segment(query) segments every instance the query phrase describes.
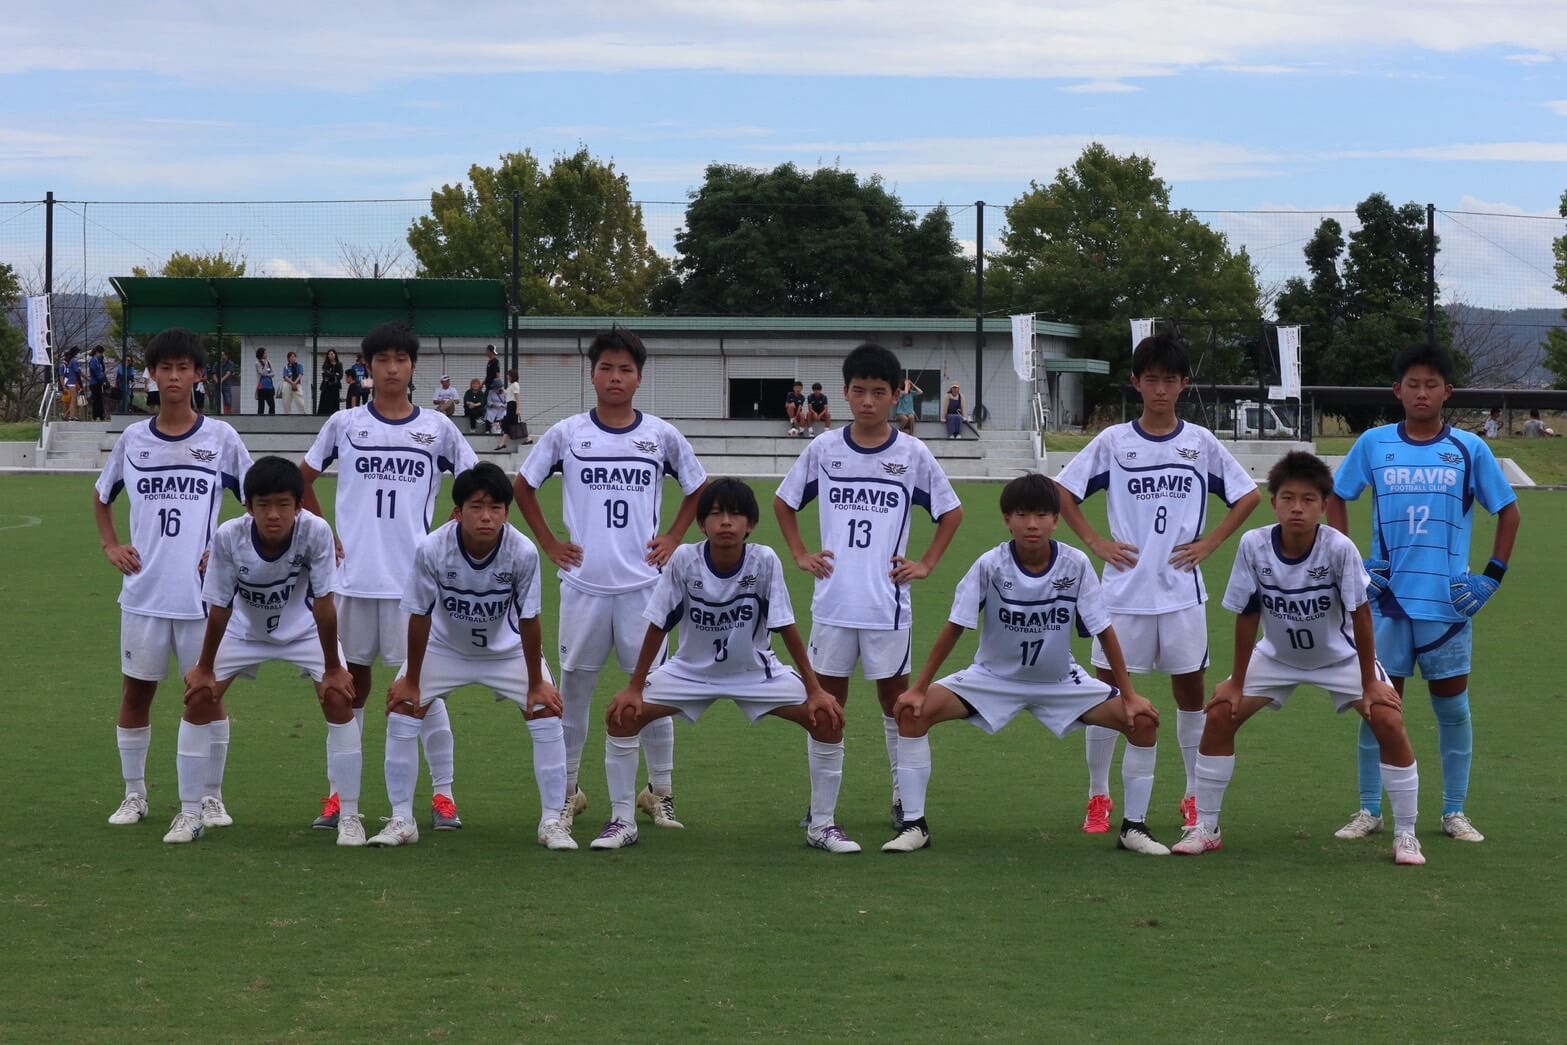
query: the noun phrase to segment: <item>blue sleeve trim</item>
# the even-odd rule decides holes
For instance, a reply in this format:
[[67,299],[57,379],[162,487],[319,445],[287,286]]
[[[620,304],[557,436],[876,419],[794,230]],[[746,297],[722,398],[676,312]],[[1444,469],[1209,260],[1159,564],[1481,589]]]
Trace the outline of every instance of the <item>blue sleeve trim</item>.
[[1080,497],[1074,496],[1079,504],[1097,492],[1108,490],[1110,476],[1108,471],[1092,476],[1085,488],[1084,494]]
[[802,509],[814,500],[818,495],[818,485],[817,481],[813,480],[806,483],[802,492],[801,502],[796,510]]

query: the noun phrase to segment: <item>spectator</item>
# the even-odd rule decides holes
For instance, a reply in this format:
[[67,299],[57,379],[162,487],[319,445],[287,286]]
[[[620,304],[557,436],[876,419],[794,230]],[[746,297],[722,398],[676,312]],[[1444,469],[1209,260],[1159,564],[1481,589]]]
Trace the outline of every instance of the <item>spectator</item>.
[[961,439],[961,435],[963,416],[963,403],[959,383],[953,383],[949,389],[945,405],[944,415],[949,439],[954,440]]
[[486,396],[485,433],[493,433],[499,429],[505,414],[506,399],[503,389],[498,384],[488,389]]
[[1501,421],[1499,408],[1492,408],[1484,423],[1483,434],[1487,440],[1493,440],[1499,437],[1501,433]]
[[828,403],[828,398],[823,391],[823,387],[819,381],[812,384],[812,392],[807,396],[806,429],[806,435],[814,435],[814,426],[817,420],[821,420],[825,432],[830,429],[831,418]]
[[362,403],[368,404],[373,399],[373,380],[367,363],[361,356],[352,364],[352,368],[357,375]]
[[1529,411],[1529,420],[1525,422],[1522,432],[1523,438],[1547,438],[1560,436],[1553,429],[1545,425],[1541,419],[1540,411],[1536,408]]
[[894,420],[899,429],[912,435],[915,429],[916,417],[915,397],[923,394],[923,390],[906,376],[899,391],[899,397],[894,412]]
[[255,358],[257,415],[270,414],[276,416],[276,392],[274,382],[274,370],[265,348],[257,348]]
[[90,352],[87,368],[87,377],[90,399],[91,416],[94,421],[107,420],[105,406],[105,390],[108,376],[104,361],[104,348],[100,345],[95,345]]
[[476,378],[471,380],[469,389],[464,393],[463,400],[464,412],[468,422],[470,432],[475,432],[479,424],[484,421],[485,403],[485,393],[480,379]]
[[487,345],[486,351],[487,355],[486,368],[484,382],[484,387],[487,393],[491,390],[500,387],[500,364],[494,345]]
[[305,394],[303,390],[303,380],[304,372],[296,352],[290,350],[286,357],[286,362],[281,375],[283,384],[282,390],[283,410],[284,415],[304,414],[308,413]]
[[345,409],[352,409],[367,401],[366,392],[359,373],[358,363],[348,366],[346,373],[347,386],[345,390],[344,405]]
[[335,350],[328,350],[320,371],[320,389],[316,413],[321,416],[329,416],[336,413],[341,403],[342,387],[344,379],[344,369]]
[[786,394],[785,399],[786,412],[790,425],[788,434],[792,437],[798,436],[805,427],[806,398],[803,392],[803,382],[795,381],[790,392]]
[[223,414],[231,414],[236,411],[235,400],[235,389],[238,383],[238,376],[239,368],[237,362],[231,360],[224,354],[219,353],[220,376],[219,385],[219,391]]
[[158,389],[152,370],[147,367],[143,377],[147,412],[154,415],[158,412],[160,404]]
[[457,406],[461,398],[460,394],[452,387],[449,375],[443,374],[440,378],[440,384],[433,396],[433,404],[436,410],[448,417],[453,417]]
[[136,374],[131,357],[128,353],[121,359],[117,369],[118,387],[121,413],[127,414],[131,412]]
[[61,392],[64,421],[77,421],[76,413],[78,402],[84,392],[80,366],[76,359],[79,349],[72,348],[66,351],[58,372],[58,382]]
[[532,441],[520,433],[520,385],[517,371],[513,369],[507,373],[508,383],[505,390],[505,405],[501,428],[501,440],[495,449],[499,451],[509,450],[509,440],[515,435],[519,437],[519,441],[523,443]]

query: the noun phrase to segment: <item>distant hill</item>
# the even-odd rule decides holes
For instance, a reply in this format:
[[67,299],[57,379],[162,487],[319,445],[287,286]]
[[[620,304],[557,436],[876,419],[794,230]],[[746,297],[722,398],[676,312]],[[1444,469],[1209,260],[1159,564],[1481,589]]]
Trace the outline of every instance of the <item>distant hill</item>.
[[1543,366],[1543,342],[1550,329],[1567,327],[1560,309],[1530,309],[1496,310],[1456,304],[1444,307],[1453,325],[1455,345],[1468,352],[1475,366],[1475,385],[1547,387],[1554,381],[1554,375]]

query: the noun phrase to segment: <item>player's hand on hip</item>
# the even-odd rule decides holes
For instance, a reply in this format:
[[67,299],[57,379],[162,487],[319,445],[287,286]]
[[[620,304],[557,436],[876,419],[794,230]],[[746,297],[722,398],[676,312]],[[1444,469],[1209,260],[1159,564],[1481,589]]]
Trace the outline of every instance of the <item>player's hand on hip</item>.
[[1361,708],[1361,715],[1369,720],[1373,706],[1379,704],[1401,712],[1401,696],[1393,686],[1386,682],[1378,680],[1364,687]]
[[341,566],[345,558],[344,549],[340,538],[334,535],[334,541],[336,560],[336,565]]
[[126,544],[105,546],[104,550],[107,560],[123,575],[130,576],[140,572],[142,566],[139,553],[134,546]]
[[1216,686],[1213,698],[1206,704],[1204,710],[1220,707],[1227,707],[1231,718],[1239,716],[1244,687],[1236,682],[1233,678],[1226,678]]
[[402,714],[410,717],[418,717],[421,701],[420,686],[409,681],[406,676],[394,680],[389,688],[387,696],[387,714]]
[[808,720],[813,727],[819,729],[826,728],[830,731],[841,729],[845,721],[843,709],[827,691],[818,688],[808,692],[806,706]]
[[1500,587],[1500,582],[1486,575],[1467,574],[1453,580],[1450,585],[1451,600],[1455,610],[1467,618],[1476,616]]
[[1367,588],[1368,601],[1376,602],[1390,586],[1391,563],[1386,559],[1369,558],[1363,562],[1370,579]]
[[204,578],[205,574],[210,558],[210,548],[205,550],[201,559],[198,565],[198,574]]
[[1140,715],[1149,716],[1157,727],[1159,720],[1159,714],[1157,709],[1150,701],[1133,691],[1126,691],[1121,694],[1122,706],[1126,716],[1126,723],[1129,729],[1134,728],[1136,718]]
[[1189,543],[1177,546],[1168,563],[1180,570],[1191,572],[1202,562],[1212,555],[1218,546],[1218,541],[1210,535]]
[[667,564],[680,542],[672,535],[667,534],[656,537],[647,543],[649,551],[646,561],[649,565],[660,568]]
[[560,568],[569,570],[581,566],[584,558],[583,549],[579,546],[570,542],[562,542],[557,540],[548,545],[545,550],[547,556]]
[[1098,537],[1088,543],[1089,549],[1104,562],[1114,565],[1121,569],[1130,570],[1137,566],[1139,550],[1137,546],[1102,537]]
[[563,703],[557,688],[546,679],[531,680],[527,692],[527,706],[525,710],[525,718],[529,719],[555,717],[561,717],[563,713]]
[[800,569],[810,573],[818,579],[826,579],[832,575],[834,553],[828,549],[821,552],[813,554],[809,552],[795,556],[795,563]]
[[186,687],[184,695],[184,703],[187,707],[197,704],[215,701],[215,691],[216,679],[213,671],[198,665],[185,674],[184,679]]
[[643,705],[642,692],[634,687],[628,687],[617,694],[606,711],[606,726],[624,728],[640,720]]
[[893,567],[890,576],[897,584],[906,584],[916,580],[924,579],[930,575],[930,568],[920,560],[913,560],[900,556],[896,556],[892,559]]

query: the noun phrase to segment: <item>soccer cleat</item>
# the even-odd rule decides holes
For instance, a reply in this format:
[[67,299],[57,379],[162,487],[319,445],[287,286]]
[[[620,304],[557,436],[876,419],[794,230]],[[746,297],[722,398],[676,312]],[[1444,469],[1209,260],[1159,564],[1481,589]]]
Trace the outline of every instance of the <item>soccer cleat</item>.
[[416,824],[413,820],[400,817],[391,817],[378,834],[368,839],[366,844],[372,847],[392,847],[415,844],[420,839]]
[[1199,823],[1186,831],[1182,839],[1173,846],[1170,851],[1177,855],[1199,855],[1209,852],[1219,851],[1224,847],[1220,831],[1216,828],[1210,831]]
[[145,796],[138,793],[132,793],[126,795],[117,809],[108,819],[108,824],[120,826],[138,823],[146,817],[148,810],[148,804]]
[[596,850],[616,849],[635,845],[638,841],[638,833],[634,822],[628,822],[617,817],[609,821],[600,834],[590,844],[590,848]]
[[861,852],[860,845],[848,837],[844,831],[836,824],[828,824],[818,829],[814,826],[807,829],[806,835],[808,846],[835,854],[853,854]]
[[649,786],[637,795],[636,807],[650,818],[655,826],[666,828],[684,829],[683,823],[678,819],[672,794],[658,795]]
[[1484,835],[1476,829],[1465,813],[1461,812],[1457,812],[1442,815],[1441,824],[1443,833],[1456,840],[1476,843],[1484,841]]
[[1170,854],[1170,850],[1152,837],[1144,823],[1123,821],[1117,844],[1117,848],[1145,855],[1161,856]]
[[892,828],[895,832],[900,832],[905,828],[905,824],[901,799],[895,798],[891,807],[890,820]]
[[194,842],[202,836],[204,829],[201,817],[198,813],[190,813],[181,811],[173,821],[170,828],[163,838],[164,842],[170,844],[181,844]]
[[1426,861],[1418,841],[1413,833],[1396,834],[1393,847],[1395,864],[1403,866],[1419,866],[1424,865]]
[[312,829],[319,830],[337,830],[340,813],[340,800],[338,794],[335,792],[322,799],[322,813],[312,823]]
[[1084,833],[1094,834],[1109,833],[1111,829],[1110,817],[1115,807],[1112,798],[1108,794],[1091,796],[1088,802],[1087,810],[1082,828]]
[[554,820],[545,824],[539,831],[537,837],[540,844],[551,851],[573,851],[578,849],[578,845],[572,837],[568,828],[559,820]]
[[357,814],[344,814],[339,817],[336,845],[346,847],[361,847],[367,844],[366,834],[361,817]]
[[432,811],[431,816],[432,828],[437,831],[452,831],[462,829],[463,825],[454,802],[448,795],[435,794],[432,799]]
[[233,825],[233,819],[227,811],[221,798],[214,796],[207,796],[201,800],[201,815],[204,826],[208,828],[224,827]]
[[1183,820],[1183,830],[1195,827],[1198,823],[1197,805],[1195,796],[1187,796],[1181,801],[1180,808]]
[[927,847],[929,843],[928,827],[924,816],[911,821],[907,821],[899,834],[881,847],[883,852],[895,853],[910,852]]
[[1365,809],[1360,809],[1348,823],[1335,832],[1335,837],[1344,840],[1350,840],[1364,838],[1381,831],[1383,827],[1382,817],[1371,813]]
[[566,799],[560,815],[560,821],[568,832],[573,828],[575,818],[588,808],[588,800],[586,795],[578,788]]

